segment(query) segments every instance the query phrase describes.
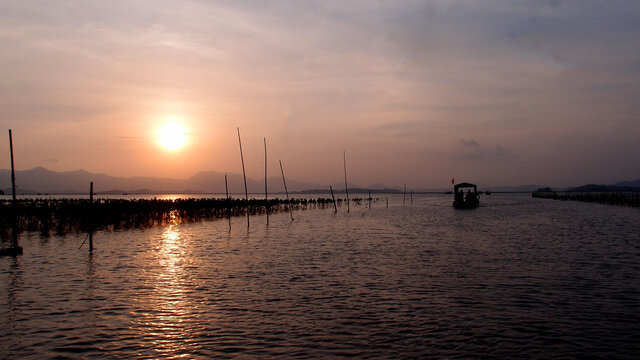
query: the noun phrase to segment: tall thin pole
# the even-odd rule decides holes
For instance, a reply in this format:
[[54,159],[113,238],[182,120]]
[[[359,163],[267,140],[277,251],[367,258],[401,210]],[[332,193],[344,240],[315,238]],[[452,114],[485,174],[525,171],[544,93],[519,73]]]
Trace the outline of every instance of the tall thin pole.
[[225,188],[227,204],[227,214],[229,226],[229,233],[231,230],[231,205],[229,196],[228,187],[227,175],[225,173]]
[[369,195],[368,198],[368,207],[370,210],[371,206],[371,202],[372,200],[371,195],[371,191],[369,188],[368,195]]
[[285,177],[281,160],[279,160],[280,167],[283,181],[285,191],[287,199],[287,201],[289,204],[289,209],[291,220],[292,221],[294,221],[294,219],[292,215],[292,207],[289,201],[288,191],[286,183]]
[[337,206],[334,194],[332,188],[331,184],[330,186],[330,191],[332,196],[334,207],[334,213],[337,213]]
[[12,131],[13,130],[9,129],[10,150],[11,162],[11,171],[12,191],[12,199],[15,203],[16,199],[16,189],[15,180],[14,159],[13,149],[12,136]]
[[10,128],[9,131],[10,146],[11,168],[12,194],[12,207],[14,207],[11,212],[12,220],[12,248],[5,250],[15,255],[22,254],[23,250],[19,245],[18,240],[17,212],[16,207],[16,188],[15,181],[14,160],[12,138],[12,131]]
[[350,204],[348,190],[347,180],[346,161],[346,152],[347,151],[343,150],[343,154],[344,170],[345,184],[345,188],[347,203],[347,212],[351,211],[350,210]]
[[403,200],[403,207],[406,203],[406,184],[404,184]]
[[93,207],[93,182],[90,182],[90,212],[89,219],[90,217],[89,230],[89,252],[92,253],[93,251],[93,236],[92,238],[93,232],[93,218],[94,214],[92,213],[94,212]]
[[410,205],[413,205],[413,193],[411,189],[410,192]]
[[[237,129],[239,144],[241,156],[242,165],[244,182],[245,194],[245,199],[247,202],[246,206],[250,205],[248,203],[248,194],[246,176],[243,154],[240,135],[239,128],[238,126]],[[249,228],[250,223],[249,214],[249,210],[247,207],[247,227]]]
[[267,154],[266,137],[263,137],[264,141],[265,159],[265,199],[266,215],[267,225],[269,225],[269,205],[268,200],[267,179]]

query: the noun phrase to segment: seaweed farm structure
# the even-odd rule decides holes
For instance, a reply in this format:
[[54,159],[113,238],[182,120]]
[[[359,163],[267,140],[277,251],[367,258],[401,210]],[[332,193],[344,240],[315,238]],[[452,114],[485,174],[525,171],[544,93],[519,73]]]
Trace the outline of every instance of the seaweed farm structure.
[[558,200],[568,200],[589,202],[623,206],[640,207],[640,191],[614,191],[592,192],[566,191],[555,191],[539,190],[532,193],[532,198],[542,198]]
[[[15,201],[0,201],[0,230],[5,236],[11,228],[20,231],[39,231],[46,234],[52,231],[61,234],[75,231],[104,230],[113,230],[129,228],[142,228],[157,225],[164,225],[170,222],[188,222],[236,216],[265,214],[267,204],[264,199],[242,199],[222,198],[190,199],[169,200],[161,199],[142,199],[136,200],[114,199],[98,199],[93,202],[89,199],[19,199]],[[334,206],[333,200],[328,198],[304,199],[291,198],[287,200],[275,198],[268,201],[270,212],[306,209],[319,207]],[[343,201],[339,198],[338,203]]]

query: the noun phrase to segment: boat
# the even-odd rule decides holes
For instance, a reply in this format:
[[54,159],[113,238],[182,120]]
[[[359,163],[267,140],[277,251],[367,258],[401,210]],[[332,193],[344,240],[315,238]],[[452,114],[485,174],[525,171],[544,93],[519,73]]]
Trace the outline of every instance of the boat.
[[[454,185],[454,196],[453,207],[457,209],[464,209],[475,208],[479,206],[479,194],[477,190],[477,186],[474,184],[464,182]],[[464,189],[468,189],[466,194],[464,193]]]

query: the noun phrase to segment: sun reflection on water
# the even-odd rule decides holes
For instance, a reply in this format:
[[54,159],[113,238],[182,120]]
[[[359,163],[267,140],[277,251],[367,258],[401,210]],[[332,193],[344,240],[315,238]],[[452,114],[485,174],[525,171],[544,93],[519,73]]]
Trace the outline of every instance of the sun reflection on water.
[[150,343],[160,357],[183,357],[198,351],[198,347],[192,322],[194,314],[198,312],[196,300],[192,297],[194,285],[188,273],[189,255],[187,251],[189,239],[180,232],[179,219],[172,215],[170,223],[163,232],[157,252],[156,266],[151,279],[153,290],[143,306],[146,308],[141,324],[145,341]]
[[157,196],[157,199],[162,200],[167,200],[174,201],[185,197],[185,195],[175,194],[165,194]]

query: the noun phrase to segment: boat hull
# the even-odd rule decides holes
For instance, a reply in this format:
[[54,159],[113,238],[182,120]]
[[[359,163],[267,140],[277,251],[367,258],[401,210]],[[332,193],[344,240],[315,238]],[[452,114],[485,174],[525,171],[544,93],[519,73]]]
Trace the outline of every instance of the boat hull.
[[453,207],[456,209],[466,209],[477,208],[479,205],[479,201],[475,200],[477,201],[464,201],[462,202],[458,201],[454,201],[453,203]]

